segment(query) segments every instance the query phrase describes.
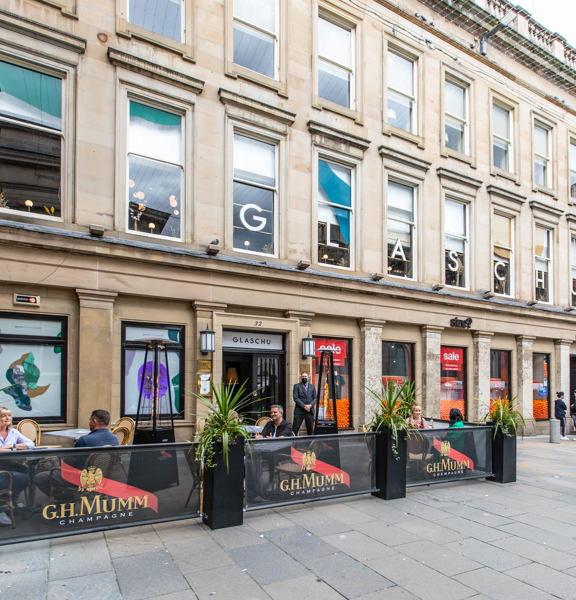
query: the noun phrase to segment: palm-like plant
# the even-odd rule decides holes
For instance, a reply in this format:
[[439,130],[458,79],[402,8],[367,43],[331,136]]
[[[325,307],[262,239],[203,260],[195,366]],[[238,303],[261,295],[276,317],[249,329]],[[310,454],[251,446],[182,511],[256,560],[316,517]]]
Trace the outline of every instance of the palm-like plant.
[[491,422],[494,426],[494,438],[500,429],[503,435],[512,437],[517,435],[518,431],[522,432],[526,426],[523,415],[513,406],[518,396],[514,396],[511,400],[506,396],[501,399],[491,400],[490,410],[482,419],[482,423]]
[[250,435],[242,425],[238,415],[246,410],[253,401],[253,392],[247,390],[247,380],[241,384],[227,384],[223,382],[217,385],[211,384],[212,398],[207,398],[194,393],[194,395],[208,410],[205,425],[201,432],[195,437],[198,444],[196,451],[196,459],[202,461],[206,467],[215,467],[216,446],[221,444],[223,456],[227,471],[229,468],[229,447],[239,439],[249,440]]

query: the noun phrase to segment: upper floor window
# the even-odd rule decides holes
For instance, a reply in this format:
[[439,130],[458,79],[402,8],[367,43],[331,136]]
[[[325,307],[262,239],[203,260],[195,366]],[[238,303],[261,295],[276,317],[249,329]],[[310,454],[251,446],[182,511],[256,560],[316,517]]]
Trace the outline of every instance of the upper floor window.
[[569,170],[570,200],[576,203],[576,140],[572,139],[571,138],[569,148]]
[[513,232],[512,230],[513,220],[509,217],[502,215],[494,214],[492,225],[493,247],[493,288],[495,293],[509,296],[512,295],[512,278],[513,256]]
[[571,236],[570,257],[571,283],[571,305],[576,307],[576,236]]
[[128,5],[128,22],[138,27],[179,42],[184,41],[184,4],[185,0],[129,0]]
[[235,133],[234,140],[233,223],[233,243],[234,249],[267,254],[275,254],[275,222],[277,190],[277,146]]
[[551,158],[550,154],[550,130],[542,125],[534,124],[534,180],[535,184],[544,187],[550,187],[551,178],[550,169],[550,162]]
[[467,282],[466,274],[467,266],[468,226],[467,204],[460,202],[448,199],[445,202],[445,275],[445,284],[458,287],[467,287]]
[[467,154],[469,145],[469,135],[468,131],[469,125],[468,118],[468,86],[461,83],[446,79],[445,84],[445,144],[446,148],[453,150],[460,153]]
[[346,267],[351,267],[351,239],[353,227],[353,210],[352,169],[319,158],[318,165],[318,263]]
[[62,115],[63,86],[61,78],[0,60],[0,208],[53,217],[61,217],[61,171],[63,138]]
[[388,262],[388,274],[412,279],[414,272],[414,191],[412,187],[394,182],[388,182],[387,218],[388,238],[387,242]]
[[354,65],[355,61],[354,50],[354,30],[337,24],[321,16],[318,20],[318,95],[322,98],[348,108],[354,108]]
[[535,278],[535,299],[544,302],[551,302],[551,296],[551,230],[541,227],[536,227],[535,232],[534,260]]
[[493,137],[492,141],[493,153],[493,166],[504,171],[512,171],[512,139],[511,116],[511,110],[500,105],[494,102],[492,109],[492,119]]
[[410,133],[415,133],[415,114],[416,108],[415,85],[415,61],[390,50],[387,55],[387,64],[388,68],[387,75],[388,88],[387,95],[387,122],[392,126]]
[[278,0],[234,0],[233,49],[233,60],[236,64],[271,78],[278,79]]
[[183,177],[183,128],[182,119],[180,115],[131,100],[129,106],[128,154],[127,158],[128,176],[127,190],[128,226],[129,230],[175,238],[181,238],[182,203],[184,186]]

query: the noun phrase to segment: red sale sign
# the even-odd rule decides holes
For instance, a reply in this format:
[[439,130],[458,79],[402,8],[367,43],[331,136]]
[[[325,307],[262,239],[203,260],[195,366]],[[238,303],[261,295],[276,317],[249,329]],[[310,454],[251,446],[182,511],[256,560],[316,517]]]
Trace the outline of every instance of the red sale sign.
[[320,360],[321,352],[327,350],[333,352],[333,362],[335,367],[341,366],[345,366],[345,360],[347,357],[347,340],[328,338],[315,338],[316,359]]
[[464,353],[464,348],[455,348],[441,347],[441,369],[447,371],[463,371]]

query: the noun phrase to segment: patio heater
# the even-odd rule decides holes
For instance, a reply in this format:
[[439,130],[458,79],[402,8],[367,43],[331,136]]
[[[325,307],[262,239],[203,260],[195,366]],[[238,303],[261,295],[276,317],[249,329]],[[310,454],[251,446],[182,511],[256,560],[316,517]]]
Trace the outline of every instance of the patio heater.
[[334,371],[333,355],[332,351],[326,350],[322,350],[320,357],[318,370],[317,397],[317,403],[314,428],[314,435],[331,434],[338,434],[337,415],[337,408],[335,388]]

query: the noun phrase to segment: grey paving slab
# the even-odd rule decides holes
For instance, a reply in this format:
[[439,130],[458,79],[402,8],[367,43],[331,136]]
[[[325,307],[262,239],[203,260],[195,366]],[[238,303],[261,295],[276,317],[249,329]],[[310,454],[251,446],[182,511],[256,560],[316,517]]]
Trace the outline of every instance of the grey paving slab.
[[43,569],[28,572],[10,573],[9,574],[3,573],[0,577],[0,597],[12,600],[43,600],[46,596],[47,576],[47,572]]
[[532,563],[533,564],[527,565],[506,571],[506,574],[543,591],[548,591],[553,593],[553,595],[567,600],[576,598],[576,577],[559,571],[548,566]]
[[309,562],[308,566],[316,575],[346,598],[354,598],[368,593],[387,589],[393,585],[390,580],[359,562],[341,552],[333,555],[323,557]]
[[418,597],[398,586],[395,586],[381,591],[370,593],[357,597],[357,600],[418,600]]
[[245,569],[248,574],[260,584],[267,584],[303,576],[307,574],[307,569],[301,564],[295,560],[285,552],[270,542],[241,548],[235,548],[230,550],[230,555],[242,569]]
[[267,532],[265,536],[268,540],[300,562],[306,564],[308,560],[322,556],[335,553],[335,549],[319,537],[307,530],[298,526],[285,529]]
[[456,553],[461,554],[483,565],[499,571],[504,571],[514,567],[520,566],[532,562],[528,559],[520,556],[479,540],[468,538],[462,541],[447,544],[446,547]]
[[218,567],[224,569],[233,564],[234,562],[230,555],[222,548],[211,537],[195,538],[186,538],[179,540],[175,540],[165,545],[175,563],[183,574],[186,576],[191,573],[208,569],[212,569]]
[[283,511],[271,510],[264,510],[260,511],[253,511],[245,514],[245,522],[250,524],[250,527],[259,532],[264,532],[277,529],[284,529],[294,525],[294,522],[287,517],[287,513]]
[[483,565],[461,554],[449,549],[445,546],[436,544],[429,541],[426,540],[403,545],[396,547],[397,551],[445,575],[449,576],[483,567]]
[[0,581],[2,575],[9,574],[24,573],[39,570],[47,570],[49,565],[50,545],[49,540],[38,542],[31,542],[13,545],[0,546]]
[[364,496],[358,496],[345,502],[343,502],[341,498],[340,501],[323,506],[323,513],[328,517],[352,527],[357,524],[371,520],[371,516],[361,509],[359,502]]
[[278,582],[262,586],[273,600],[304,600],[342,600],[343,596],[324,582],[318,579],[316,575],[310,574],[305,576],[293,579],[288,582]]
[[167,595],[153,596],[148,600],[197,600],[198,598],[192,589],[182,591],[173,593]]
[[485,567],[485,568],[469,572],[455,576],[456,580],[474,589],[488,597],[500,600],[552,600],[555,596],[537,589],[510,576],[495,570]]
[[489,510],[482,510],[478,508],[472,507],[466,504],[453,504],[450,509],[449,514],[458,516],[465,520],[489,527],[495,527],[508,524],[511,520],[496,513]]
[[47,588],[47,600],[75,600],[87,598],[98,598],[98,600],[123,600],[114,573],[111,571],[106,573],[100,573],[68,578],[63,578],[49,582]]
[[493,545],[538,563],[546,565],[561,571],[576,567],[576,555],[561,552],[541,543],[534,542],[514,536],[508,537],[491,542]]
[[377,521],[366,523],[358,524],[355,529],[388,546],[392,547],[422,539],[421,537],[398,526],[384,523]]
[[266,541],[266,536],[251,527],[247,526],[245,527],[235,527],[227,529],[222,529],[211,532],[211,538],[221,546],[224,550],[263,543]]
[[123,600],[141,600],[159,595],[183,591],[188,588],[187,582],[167,551],[160,551],[124,556],[113,560],[113,562]]
[[546,545],[560,551],[572,551],[576,550],[576,540],[555,534],[537,527],[533,525],[516,522],[511,524],[500,527],[503,532]]
[[421,538],[437,542],[438,543],[444,543],[461,539],[467,536],[453,529],[449,529],[442,525],[427,521],[418,517],[413,516],[411,519],[398,523],[397,527],[405,530]]
[[110,557],[105,539],[101,534],[91,534],[86,536],[76,536],[65,541],[53,545],[50,552],[50,563],[48,575],[50,581],[60,579],[67,579],[80,576],[111,571]]
[[194,572],[188,579],[190,587],[194,592],[199,600],[268,600],[272,597],[265,590],[238,566],[235,565],[228,568],[224,571],[220,569],[212,569]]
[[442,521],[438,522],[437,525],[459,534],[460,539],[467,537],[473,537],[480,540],[488,542],[509,536],[509,535],[495,527],[488,526],[454,515],[448,517]]
[[326,536],[323,539],[335,549],[348,555],[361,562],[372,559],[376,559],[385,560],[395,552],[395,550],[361,532],[355,531],[348,531],[348,532]]
[[163,548],[163,544],[162,540],[152,525],[145,525],[145,526],[107,531],[105,535],[111,557],[114,558],[133,555],[133,554],[154,552]]
[[320,535],[335,533],[339,533],[348,530],[350,526],[326,515],[321,510],[309,509],[301,512],[293,511],[287,515],[288,519],[313,533]]

